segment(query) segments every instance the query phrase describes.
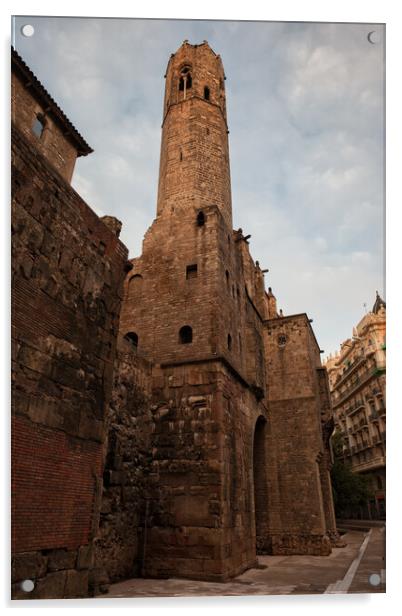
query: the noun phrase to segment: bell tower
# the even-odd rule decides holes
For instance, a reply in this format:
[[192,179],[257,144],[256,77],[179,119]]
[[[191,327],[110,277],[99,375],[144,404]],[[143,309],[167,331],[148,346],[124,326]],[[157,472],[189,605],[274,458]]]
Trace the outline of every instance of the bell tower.
[[141,257],[133,260],[134,269],[127,277],[125,298],[121,318],[121,334],[136,342],[138,353],[157,363],[204,359],[226,355],[228,360],[238,365],[242,361],[240,351],[244,315],[239,311],[241,286],[237,274],[240,266],[233,234],[228,136],[225,95],[225,75],[221,59],[206,42],[194,46],[185,41],[176,53],[171,55],[166,71],[156,219],[145,235]]
[[321,430],[320,406],[326,408],[325,396],[318,399],[319,350],[306,315],[278,316],[273,292],[265,293],[264,272],[250,254],[248,236],[233,230],[223,63],[206,42],[191,46],[186,40],[168,62],[163,110],[157,215],[145,236],[141,256],[132,260],[133,268],[127,276],[119,329],[124,349],[130,344],[139,357],[132,361],[133,372],[143,359],[152,364],[152,419],[150,492],[144,569],[149,576],[169,575],[222,581],[256,564],[256,548],[274,554],[330,554],[325,515],[331,508],[329,482]]
[[207,42],[197,45],[192,45],[185,41],[178,51],[171,56],[167,67],[163,114],[157,212],[157,216],[192,210],[200,211],[204,207],[214,204],[219,208],[229,228],[232,228],[228,135],[225,95],[225,74],[220,56],[215,54]]

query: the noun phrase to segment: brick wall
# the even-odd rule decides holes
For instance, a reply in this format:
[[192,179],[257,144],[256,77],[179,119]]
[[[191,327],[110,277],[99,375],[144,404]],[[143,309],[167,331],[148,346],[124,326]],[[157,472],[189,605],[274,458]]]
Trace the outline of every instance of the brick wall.
[[105,437],[105,416],[110,395],[122,290],[127,251],[112,231],[106,226],[17,128],[12,129],[12,355],[13,449],[12,482],[13,589],[15,597],[27,597],[19,588],[20,580],[29,577],[37,584],[29,598],[43,597],[84,596],[88,594],[88,570],[91,565],[91,543],[97,527],[101,485],[103,444]]

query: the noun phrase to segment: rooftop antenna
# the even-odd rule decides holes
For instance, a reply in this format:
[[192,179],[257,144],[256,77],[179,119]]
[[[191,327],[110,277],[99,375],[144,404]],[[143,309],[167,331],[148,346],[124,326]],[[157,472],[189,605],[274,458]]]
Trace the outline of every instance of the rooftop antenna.
[[367,314],[367,304],[365,303],[363,303],[363,307],[364,307],[365,314]]

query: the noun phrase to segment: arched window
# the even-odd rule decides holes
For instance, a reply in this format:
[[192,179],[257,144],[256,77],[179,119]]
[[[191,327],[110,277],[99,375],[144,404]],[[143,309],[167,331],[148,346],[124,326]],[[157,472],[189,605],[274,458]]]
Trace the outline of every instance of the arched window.
[[232,338],[230,334],[228,334],[227,338],[227,342],[228,350],[230,351],[232,348]]
[[128,298],[131,299],[137,299],[137,300],[141,297],[143,281],[143,277],[139,274],[134,274],[136,275],[131,276],[128,283]]
[[129,332],[125,334],[124,339],[128,342],[129,342],[133,349],[137,350],[138,346],[138,335],[134,332]]
[[186,91],[192,88],[192,79],[190,69],[190,67],[186,66],[181,69],[180,73],[179,84],[179,91],[184,93],[184,100],[186,97]]
[[230,288],[229,285],[229,274],[228,270],[225,271],[226,281],[228,288]]
[[210,90],[208,86],[205,86],[204,89],[204,99],[209,101],[210,99]]
[[205,223],[205,215],[203,211],[199,211],[197,215],[197,225],[199,226],[203,226]]
[[179,340],[180,344],[188,344],[192,342],[193,335],[192,334],[192,329],[191,327],[186,325],[181,328],[179,332]]

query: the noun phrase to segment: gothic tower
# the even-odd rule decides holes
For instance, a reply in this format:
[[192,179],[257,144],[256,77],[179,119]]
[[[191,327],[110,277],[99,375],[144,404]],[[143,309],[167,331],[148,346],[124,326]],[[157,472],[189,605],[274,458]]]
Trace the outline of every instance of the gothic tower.
[[[171,56],[167,68],[163,114],[157,213],[157,217],[145,236],[141,258],[133,260],[133,269],[128,278],[126,298],[122,314],[121,329],[138,346],[138,353],[158,363],[224,357],[239,371],[246,370],[245,351],[246,293],[253,295],[255,290],[254,265],[247,255],[250,282],[246,291],[242,277],[242,253],[248,254],[248,246],[241,233],[233,233],[232,222],[228,136],[224,83],[225,77],[222,62],[206,42],[200,45],[190,45],[186,40],[176,53]],[[258,385],[263,385],[263,370],[259,370]]]
[[328,531],[334,528],[333,510],[321,423],[327,418],[325,379],[320,369],[320,353],[306,314],[283,317],[277,313],[273,292],[265,293],[264,270],[250,257],[248,236],[232,227],[228,134],[225,98],[225,77],[222,62],[206,42],[194,46],[185,41],[168,62],[163,112],[157,215],[144,238],[142,255],[132,260],[133,268],[127,276],[120,325],[121,344],[152,364],[152,461],[145,516],[141,567],[145,575],[176,575],[193,578],[225,580],[256,563],[256,550],[279,554],[304,553],[327,554],[331,551]]
[[193,46],[185,42],[176,54],[172,55],[167,67],[162,129],[162,136],[157,213],[161,215],[176,212],[182,215],[190,210],[198,212],[204,207],[216,204],[228,227],[232,228],[229,160],[228,147],[228,133],[225,102],[224,71],[220,57],[215,54],[207,43]]

